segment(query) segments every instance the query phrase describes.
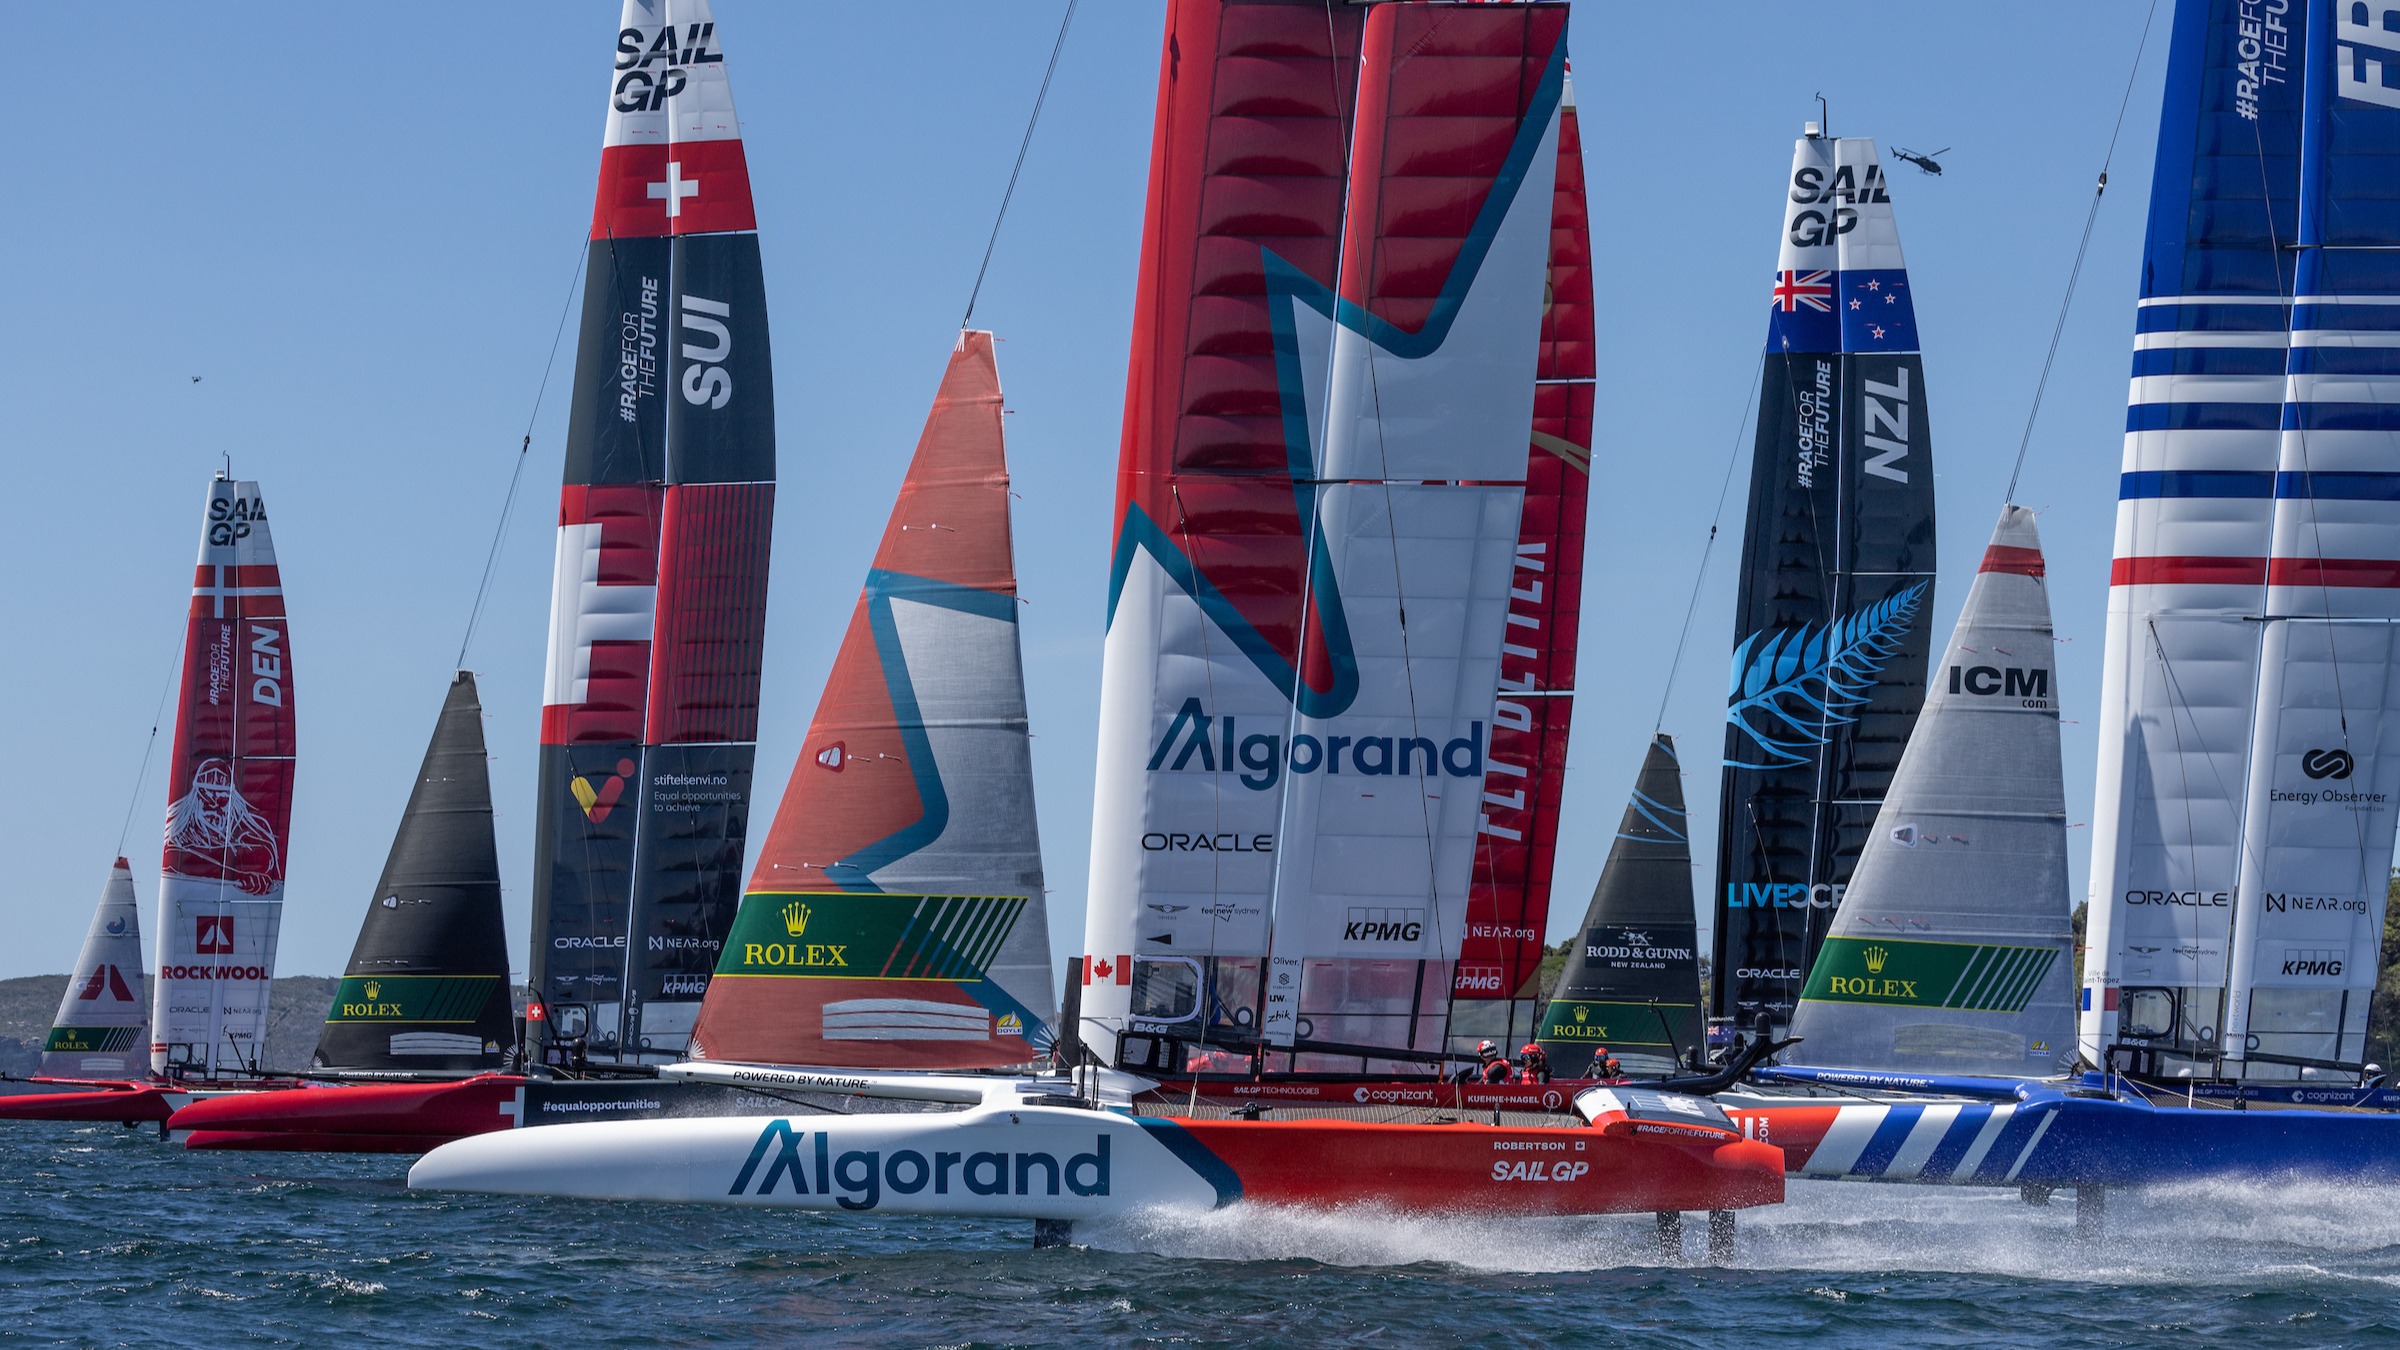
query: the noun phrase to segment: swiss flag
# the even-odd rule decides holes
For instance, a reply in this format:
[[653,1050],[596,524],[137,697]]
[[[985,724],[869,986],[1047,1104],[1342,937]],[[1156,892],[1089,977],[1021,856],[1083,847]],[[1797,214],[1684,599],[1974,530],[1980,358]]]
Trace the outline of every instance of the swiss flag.
[[592,232],[593,239],[626,238],[755,230],[756,223],[742,142],[738,138],[674,143],[607,146],[603,150]]

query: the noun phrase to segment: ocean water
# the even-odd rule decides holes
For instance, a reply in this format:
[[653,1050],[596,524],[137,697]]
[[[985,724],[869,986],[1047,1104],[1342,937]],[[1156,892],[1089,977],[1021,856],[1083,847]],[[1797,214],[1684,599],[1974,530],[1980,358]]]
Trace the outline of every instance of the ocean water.
[[2112,1198],[2109,1236],[2095,1249],[2076,1245],[2071,1200],[2031,1208],[2013,1194],[1797,1182],[1786,1205],[1742,1215],[1737,1268],[1662,1265],[1647,1217],[1529,1222],[1229,1210],[1200,1216],[1082,1226],[1072,1249],[1031,1250],[1030,1224],[779,1213],[408,1194],[404,1159],[183,1152],[143,1128],[12,1123],[0,1127],[0,1339],[13,1344],[410,1346],[731,1344],[1412,1346],[1444,1344],[1743,1347],[1794,1343],[2091,1346],[2236,1337],[2306,1345],[2400,1344],[2400,1194],[2336,1187],[2192,1187]]

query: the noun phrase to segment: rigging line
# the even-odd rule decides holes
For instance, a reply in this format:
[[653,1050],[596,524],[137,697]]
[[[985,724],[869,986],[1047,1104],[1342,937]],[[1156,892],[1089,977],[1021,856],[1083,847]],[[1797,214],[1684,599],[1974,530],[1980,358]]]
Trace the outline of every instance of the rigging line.
[[535,397],[479,582],[455,665],[464,670],[466,657],[490,591],[498,555],[501,550],[530,447],[531,435],[545,397],[547,385],[554,371],[555,359],[580,281],[588,250],[579,240],[576,255],[576,262]]
[[121,828],[116,850],[116,857],[124,857],[132,819],[136,813],[155,748],[158,730],[163,721],[163,711],[168,695],[177,684],[182,666],[180,644],[177,646],[174,662],[165,680],[156,706],[141,765]]
[[1743,433],[1748,427],[1763,381],[1752,385],[1737,423],[1736,433],[1702,555],[1697,568],[1686,614],[1666,679],[1658,714],[1653,730],[1654,737],[1662,730],[1668,704],[1675,686],[1675,680],[1695,619],[1708,564],[1718,537],[1732,478],[1741,458]]
[[2003,504],[2013,504],[2021,473],[2079,280],[2108,180],[2108,174],[2154,19],[2158,0],[2151,0],[2137,49],[2092,198],[2025,425]]
[[1069,0],[1067,5],[1002,198],[987,243],[960,326],[962,330],[968,327],[997,243],[1001,227],[1015,190],[1053,79],[1079,0]]

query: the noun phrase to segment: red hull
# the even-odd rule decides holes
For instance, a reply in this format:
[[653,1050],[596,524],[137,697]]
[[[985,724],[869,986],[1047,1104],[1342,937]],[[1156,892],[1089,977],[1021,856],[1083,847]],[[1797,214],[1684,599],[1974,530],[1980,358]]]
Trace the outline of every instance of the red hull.
[[0,1119],[19,1120],[161,1122],[169,1120],[179,1104],[189,1098],[185,1092],[156,1086],[129,1086],[120,1088],[98,1088],[83,1091],[0,1096]]
[[257,1151],[299,1151],[337,1153],[421,1154],[454,1138],[437,1135],[291,1131],[194,1130],[183,1140],[186,1148],[198,1150]]
[[1577,1129],[1370,1123],[1329,1120],[1257,1121],[1183,1119],[1175,1123],[1233,1171],[1244,1202],[1312,1206],[1372,1205],[1402,1210],[1528,1216],[1740,1209],[1780,1202],[1784,1197],[1784,1161],[1780,1149],[1751,1140],[1681,1139]]
[[[1491,1084],[1439,1082],[1425,1079],[1364,1081],[1204,1080],[1198,1084],[1198,1097],[1204,1101],[1271,1104],[1402,1106],[1457,1110],[1567,1111],[1576,1093],[1606,1083],[1602,1080],[1561,1080],[1545,1084]],[[1191,1098],[1194,1084],[1189,1080],[1168,1080],[1139,1100],[1141,1105],[1169,1113]]]
[[167,1119],[171,1130],[195,1132],[187,1147],[301,1151],[424,1152],[448,1140],[513,1127],[523,1078],[512,1075],[487,1075],[461,1081],[349,1085],[222,1097],[193,1102]]

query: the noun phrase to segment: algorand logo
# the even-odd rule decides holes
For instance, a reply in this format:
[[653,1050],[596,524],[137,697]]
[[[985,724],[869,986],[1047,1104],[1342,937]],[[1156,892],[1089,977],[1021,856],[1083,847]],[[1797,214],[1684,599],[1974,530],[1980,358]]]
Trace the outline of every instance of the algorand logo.
[[1210,715],[1200,698],[1186,698],[1147,762],[1149,771],[1240,772],[1240,783],[1254,791],[1270,791],[1285,772],[1300,775],[1322,772],[1329,775],[1453,777],[1481,780],[1485,775],[1483,721],[1470,721],[1466,734],[1441,742],[1422,736],[1291,734],[1288,744],[1281,733],[1241,733],[1235,715]]
[[790,1194],[828,1196],[843,1209],[857,1211],[877,1209],[887,1188],[897,1194],[1003,1196],[1062,1195],[1062,1188],[1076,1196],[1104,1197],[1110,1194],[1110,1138],[1098,1133],[1091,1151],[1072,1154],[1063,1161],[1050,1151],[937,1151],[930,1156],[917,1150],[851,1149],[835,1155],[826,1133],[795,1130],[786,1120],[768,1122],[726,1194],[769,1196],[787,1179]]

